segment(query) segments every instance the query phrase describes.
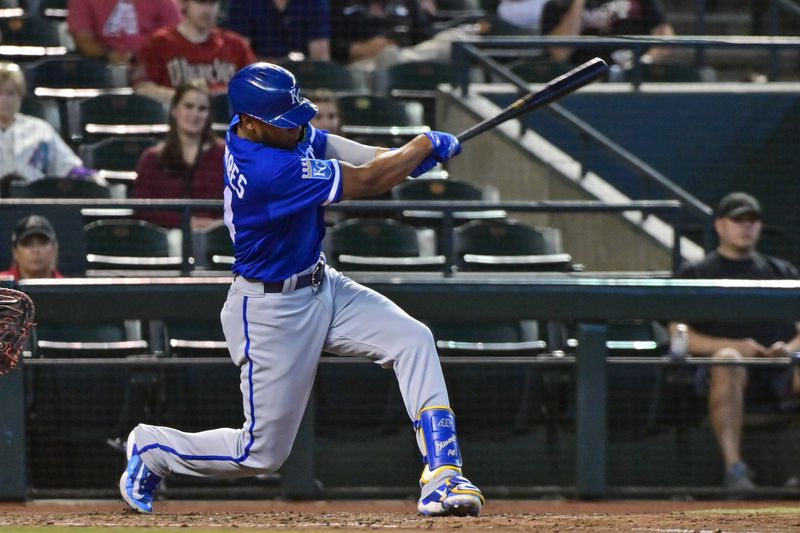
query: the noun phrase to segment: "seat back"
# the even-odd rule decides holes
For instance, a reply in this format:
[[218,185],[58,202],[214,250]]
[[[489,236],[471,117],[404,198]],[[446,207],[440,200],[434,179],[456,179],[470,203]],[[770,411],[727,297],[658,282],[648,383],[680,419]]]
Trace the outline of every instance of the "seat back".
[[168,129],[167,123],[168,117],[168,112],[162,103],[148,97],[136,94],[102,94],[82,101],[78,106],[79,114],[79,131],[74,133],[85,142],[90,142],[114,135],[156,135],[165,133]]
[[148,348],[147,342],[141,338],[133,339],[129,337],[124,321],[92,324],[51,323],[37,324],[33,336],[32,352],[36,355],[42,357],[119,357],[145,353]]
[[234,249],[229,230],[225,224],[219,224],[209,228],[203,232],[203,236],[206,260],[206,265],[212,269],[229,269],[233,263]]
[[512,220],[504,221],[473,221],[456,229],[455,240],[456,251],[460,255],[467,253],[473,254],[496,255],[510,255],[543,254],[547,253],[546,244],[543,234],[534,228]]
[[510,70],[515,74],[527,82],[532,83],[545,83],[567,72],[573,68],[572,64],[565,62],[558,62],[545,59],[532,59],[517,62],[510,65]]
[[[88,262],[102,269],[103,258],[166,258],[170,257],[168,233],[166,229],[144,221],[129,219],[110,219],[96,221],[86,225],[85,230],[87,246]],[[113,260],[106,261],[111,268],[115,265]],[[152,266],[176,266],[172,264]],[[181,258],[175,258],[178,265]],[[138,265],[142,267],[147,265]]]
[[140,157],[145,150],[158,142],[158,138],[152,137],[130,136],[132,137],[111,137],[89,144],[81,145],[80,152],[85,165],[91,168],[115,171],[134,171]]
[[215,131],[225,131],[227,128],[232,118],[232,114],[227,93],[220,93],[222,94],[217,94],[212,97],[211,108],[213,127]]
[[164,344],[168,355],[178,357],[226,357],[228,353],[223,332],[219,320],[200,321],[196,320],[172,320],[164,322]]
[[26,70],[26,75],[29,87],[34,88],[43,87],[63,89],[84,89],[88,88],[107,89],[115,87],[115,82],[112,70],[103,62],[79,56],[68,56],[61,58],[46,58],[29,65]]
[[425,61],[410,62],[393,65],[387,69],[385,75],[386,93],[393,95],[399,95],[410,94],[406,91],[413,91],[427,93],[431,93],[436,90],[439,84],[447,83],[455,86],[459,84],[468,73],[466,67],[460,64]]
[[484,191],[479,187],[468,182],[446,179],[429,179],[422,178],[407,181],[393,188],[391,192],[394,199],[411,201],[424,200],[453,200],[476,201],[484,200]]
[[53,21],[36,17],[21,16],[23,17],[5,18],[0,18],[0,34],[2,37],[4,45],[29,46],[59,46],[63,45],[62,39],[58,29],[58,25]]
[[411,226],[389,219],[349,219],[336,225],[328,233],[323,244],[325,252],[333,265],[344,270],[386,270],[425,271],[440,270],[446,261],[443,255],[422,255],[417,230]]
[[343,221],[330,229],[326,237],[328,248],[334,257],[343,254],[348,254],[364,256],[409,257],[418,256],[420,252],[417,234],[415,228],[394,220],[386,219],[363,219],[356,218]]
[[417,102],[402,102],[389,97],[370,95],[346,95],[339,98],[339,104],[342,115],[342,124],[347,125],[372,126],[424,126],[422,105]]
[[516,221],[495,219],[493,220],[474,220],[454,229],[454,249],[458,268],[465,270],[540,271],[556,271],[571,269],[571,257],[553,246],[554,239],[547,238],[544,231]]
[[20,185],[12,184],[11,191],[12,196],[20,198],[111,198],[111,191],[109,187],[93,181],[56,177],[47,177],[42,179]]
[[280,65],[292,72],[295,76],[299,85],[303,90],[326,89],[336,92],[365,92],[369,90],[366,80],[344,66],[334,62],[317,60],[289,61],[280,61]]
[[41,15],[44,17],[62,20],[66,19],[68,15],[68,0],[40,0],[39,10]]

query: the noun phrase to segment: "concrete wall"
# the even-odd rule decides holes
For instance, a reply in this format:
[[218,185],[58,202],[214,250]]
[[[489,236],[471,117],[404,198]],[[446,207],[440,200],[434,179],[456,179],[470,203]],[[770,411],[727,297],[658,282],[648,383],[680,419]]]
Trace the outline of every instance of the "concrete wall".
[[[467,142],[462,154],[447,164],[447,168],[452,178],[483,185],[492,185],[498,189],[501,200],[595,200],[599,199],[568,176],[542,160],[518,142],[518,132],[514,131],[516,125],[512,122],[505,128],[497,128]],[[560,214],[535,214],[515,213],[512,217],[536,225],[560,228],[565,252],[572,254],[574,261],[585,265],[588,271],[609,271],[671,270],[670,249],[655,239],[636,224],[617,214],[566,213]],[[460,132],[482,119],[457,95],[440,93],[437,102],[437,123],[443,131]]]

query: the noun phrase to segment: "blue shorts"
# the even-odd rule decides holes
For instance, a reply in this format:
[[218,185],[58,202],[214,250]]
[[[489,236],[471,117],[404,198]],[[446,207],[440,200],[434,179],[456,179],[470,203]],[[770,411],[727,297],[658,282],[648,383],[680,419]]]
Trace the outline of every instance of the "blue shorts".
[[[747,367],[748,379],[745,395],[745,403],[772,403],[779,404],[792,396],[793,377],[795,372],[794,366],[777,368],[761,367]],[[707,398],[710,379],[710,366],[701,366],[695,372],[693,381],[695,393],[702,398]]]

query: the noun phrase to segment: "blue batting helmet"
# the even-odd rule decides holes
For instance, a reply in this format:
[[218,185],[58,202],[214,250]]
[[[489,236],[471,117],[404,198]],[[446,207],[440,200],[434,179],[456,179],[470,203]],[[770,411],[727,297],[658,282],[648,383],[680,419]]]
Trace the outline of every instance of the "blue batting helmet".
[[233,114],[244,113],[264,122],[280,128],[292,128],[307,124],[316,114],[318,107],[302,96],[294,75],[282,67],[266,62],[259,62],[247,66],[238,71],[228,83],[228,96]]

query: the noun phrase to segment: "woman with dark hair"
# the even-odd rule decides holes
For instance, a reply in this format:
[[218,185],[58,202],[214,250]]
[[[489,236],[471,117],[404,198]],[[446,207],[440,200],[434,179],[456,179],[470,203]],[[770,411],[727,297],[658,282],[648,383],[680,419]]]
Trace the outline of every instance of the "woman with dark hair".
[[[207,90],[197,85],[185,84],[178,87],[170,103],[169,130],[164,141],[146,150],[139,159],[137,166],[137,176],[133,189],[133,198],[166,198],[221,199],[223,184],[223,163],[225,144],[211,129],[211,99]],[[181,228],[182,212],[173,209],[161,211],[145,210],[137,211],[137,217],[167,228]],[[210,210],[192,210],[191,227],[198,230],[222,219],[222,209]]]

